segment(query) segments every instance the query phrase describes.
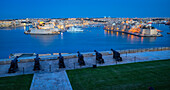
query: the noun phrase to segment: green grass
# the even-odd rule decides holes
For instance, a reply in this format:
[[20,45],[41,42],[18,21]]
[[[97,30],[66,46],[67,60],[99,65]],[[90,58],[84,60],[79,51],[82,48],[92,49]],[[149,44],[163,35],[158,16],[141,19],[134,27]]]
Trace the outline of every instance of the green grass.
[[164,60],[160,61],[152,61],[146,62],[134,63],[119,65],[109,66],[99,67],[95,69],[91,68],[81,69],[71,70],[67,70],[67,73],[73,89],[76,90],[120,90],[148,90],[149,87],[153,87],[156,90],[170,90],[170,60]]
[[33,76],[33,74],[29,74],[27,75],[21,75],[15,76],[5,77],[1,77],[0,80],[0,90],[29,90],[30,88]]

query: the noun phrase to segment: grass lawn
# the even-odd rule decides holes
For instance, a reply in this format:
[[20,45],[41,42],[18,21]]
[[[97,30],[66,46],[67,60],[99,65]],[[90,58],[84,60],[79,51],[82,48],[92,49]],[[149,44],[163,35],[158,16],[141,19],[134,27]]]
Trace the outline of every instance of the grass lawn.
[[2,77],[0,79],[0,90],[29,90],[30,88],[33,76],[33,74],[30,74],[26,75],[20,75],[16,76]]
[[170,60],[164,60],[160,61],[151,61],[147,62],[133,63],[120,65],[106,66],[95,68],[96,69],[91,68],[81,69],[71,70],[67,70],[67,73],[73,89],[76,90],[116,90],[114,89],[120,90],[124,89],[125,90],[148,90],[149,87],[153,87],[156,90],[170,90]]

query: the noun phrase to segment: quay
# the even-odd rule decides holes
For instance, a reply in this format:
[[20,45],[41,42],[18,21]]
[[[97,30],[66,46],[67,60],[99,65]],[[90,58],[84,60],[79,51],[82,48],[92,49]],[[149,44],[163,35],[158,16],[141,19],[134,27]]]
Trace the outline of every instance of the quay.
[[[73,54],[69,56],[65,56],[63,55],[65,59],[64,60],[66,67],[66,68],[59,69],[58,62],[58,60],[57,59],[51,60],[41,60],[40,62],[41,66],[41,70],[39,71],[33,71],[33,68],[34,62],[20,62],[18,63],[19,71],[18,71],[15,73],[8,74],[7,72],[10,65],[11,64],[7,63],[2,65],[0,65],[0,77],[13,76],[17,75],[30,74],[34,74],[30,90],[35,90],[39,89],[43,90],[50,89],[68,90],[72,90],[72,87],[68,78],[67,74],[65,70],[78,69],[91,67],[95,64],[96,64],[95,57],[94,53],[84,53],[85,57],[84,59],[86,63],[86,65],[84,66],[79,66],[78,62],[77,61],[77,56]],[[121,56],[123,60],[122,62],[116,62],[115,59],[112,58],[112,53],[109,51],[107,51],[101,52],[105,61],[105,63],[103,64],[97,64],[97,68],[99,66],[104,66],[122,64],[131,63],[148,61],[161,60],[170,59],[170,47],[164,47],[160,48],[156,48],[140,49],[120,50],[118,51],[121,52]],[[23,70],[24,68],[24,72]]]
[[105,29],[108,31],[118,32],[132,35],[142,37],[159,37],[164,36],[160,34],[158,35],[146,35],[137,33],[133,33],[126,31],[115,30],[111,30]]
[[[133,53],[144,52],[157,51],[170,50],[170,47],[159,47],[155,48],[149,48],[139,49],[135,49],[119,50],[115,50],[117,51],[121,54],[126,54]],[[59,56],[58,53],[54,53],[53,55],[49,54],[40,54],[40,55],[41,60],[39,61],[50,61],[57,60],[58,56]],[[21,57],[17,59],[19,60],[18,63],[34,62],[34,60],[35,56],[30,56],[32,57]],[[67,53],[63,53],[62,55],[64,58],[65,59],[77,58],[77,56],[78,58],[77,53],[69,53],[69,54]],[[15,58],[12,58],[8,59],[0,59],[0,65],[10,64],[11,63],[11,59],[12,60]],[[82,53],[84,57],[88,57],[95,56],[95,52],[84,52],[86,53]],[[101,51],[99,52],[103,55],[111,55],[113,54],[112,51]]]
[[[115,50],[117,51],[121,54],[126,54],[133,53],[144,52],[157,51],[170,50],[170,47],[159,47],[155,48],[149,48],[139,49],[135,49],[119,50]],[[58,56],[59,56],[58,53],[54,53],[53,55],[49,54],[40,54],[40,55],[41,60],[39,61],[50,61],[57,60]],[[20,63],[34,62],[34,60],[35,56],[30,56],[32,57],[23,57],[17,59],[19,60],[18,63]],[[77,56],[78,58],[77,53],[69,53],[69,54],[67,53],[63,53],[62,55],[64,58],[65,59],[77,58]],[[10,64],[11,63],[11,59],[12,60],[15,58],[12,58],[8,59],[0,59],[0,65]],[[86,53],[82,53],[84,57],[88,57],[95,56],[95,52],[84,52]],[[112,51],[101,51],[99,52],[103,55],[111,55],[113,54]]]
[[162,60],[170,59],[170,47],[160,47],[158,48],[137,49],[121,50],[116,50],[121,53],[121,56],[123,60],[124,61],[118,62],[114,59],[111,51],[105,51],[101,52],[105,61],[105,63],[103,64],[96,64],[96,58],[94,53],[93,52],[85,53],[81,53],[85,56],[84,59],[86,63],[86,65],[84,66],[80,66],[78,63],[78,59],[76,54],[72,54],[68,55],[68,54],[63,55],[64,57],[64,62],[66,66],[66,68],[59,68],[58,63],[59,62],[57,58],[53,58],[58,56],[59,55],[55,56],[51,57],[52,56],[46,57],[40,57],[41,59],[40,63],[41,67],[41,70],[39,71],[33,71],[34,64],[33,59],[27,60],[19,60],[18,66],[19,70],[15,73],[10,73],[9,75],[8,71],[10,64],[10,62],[8,61],[2,61],[1,59],[0,66],[0,77],[13,76],[27,74],[34,74],[31,85],[30,90],[38,90],[36,89],[45,90],[49,89],[62,90],[72,90],[72,87],[70,83],[69,79],[67,75],[66,70],[78,69],[85,68],[93,67],[93,65],[102,66],[114,65],[130,63],[143,62],[147,61]]

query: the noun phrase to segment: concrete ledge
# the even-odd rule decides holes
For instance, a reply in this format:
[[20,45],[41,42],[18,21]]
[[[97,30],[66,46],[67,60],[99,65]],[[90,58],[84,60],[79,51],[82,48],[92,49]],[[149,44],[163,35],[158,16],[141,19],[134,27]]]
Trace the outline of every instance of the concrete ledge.
[[39,54],[39,56],[45,56],[50,55],[52,54]]
[[[120,50],[115,50],[117,51],[121,54],[131,53],[144,52],[155,51],[170,50],[170,47],[158,47],[156,48],[150,48],[138,49],[134,49]],[[41,59],[40,61],[56,60],[57,60],[58,55],[56,54],[52,55],[48,54],[48,56],[41,55],[40,57]],[[27,57],[21,58],[18,59],[18,63],[35,62],[34,61],[35,56],[31,57]],[[71,54],[63,54],[63,57],[66,59],[73,58],[77,58],[77,56],[78,58],[77,53],[73,53]],[[10,64],[12,59],[0,59],[0,65],[9,64]],[[95,52],[85,52],[87,53],[82,53],[84,57],[86,57],[95,56]],[[103,55],[111,55],[113,54],[112,51],[98,51]]]

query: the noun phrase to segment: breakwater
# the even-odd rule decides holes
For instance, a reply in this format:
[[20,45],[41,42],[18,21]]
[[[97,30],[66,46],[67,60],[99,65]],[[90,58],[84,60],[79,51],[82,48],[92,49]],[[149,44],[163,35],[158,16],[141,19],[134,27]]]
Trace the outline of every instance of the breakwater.
[[[158,47],[154,48],[150,48],[138,49],[133,49],[119,50],[115,50],[117,51],[121,54],[135,53],[140,52],[146,52],[157,51],[170,50],[170,47]],[[58,55],[50,55],[50,54],[46,56],[40,56],[41,60],[39,61],[44,61],[57,60]],[[19,60],[18,63],[19,63],[34,62],[34,58],[36,57],[32,56],[34,57],[27,57],[17,59]],[[77,56],[78,58],[77,53],[73,53],[71,54],[63,54],[63,57],[66,59],[73,58],[77,58]],[[10,64],[12,59],[0,59],[0,65],[9,64]],[[85,52],[87,53],[82,53],[84,57],[88,57],[95,56],[95,52]],[[112,51],[98,51],[103,55],[111,55],[113,54]]]
[[126,31],[116,30],[105,29],[108,31],[118,32],[132,35],[142,37],[159,37],[164,36],[162,34],[154,35],[146,35],[138,33],[134,33]]

